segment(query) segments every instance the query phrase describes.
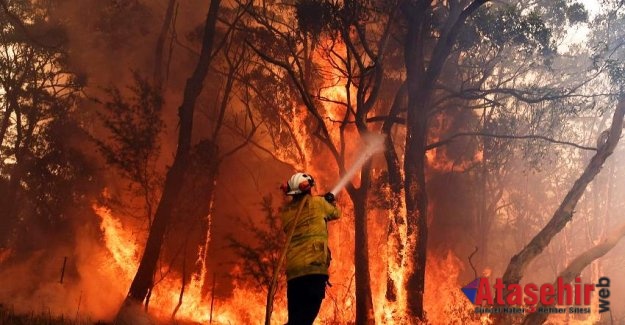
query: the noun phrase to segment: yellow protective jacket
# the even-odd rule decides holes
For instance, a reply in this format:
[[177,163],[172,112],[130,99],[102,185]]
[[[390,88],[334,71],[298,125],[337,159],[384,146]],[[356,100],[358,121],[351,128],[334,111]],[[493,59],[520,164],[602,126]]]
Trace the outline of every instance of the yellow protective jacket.
[[[328,274],[329,258],[327,221],[335,220],[340,217],[340,212],[337,207],[327,202],[323,197],[315,196],[309,196],[308,200],[305,204],[300,215],[292,238],[287,249],[286,266],[287,280],[310,274]],[[284,207],[281,212],[281,218],[284,231],[287,233],[292,226],[298,210],[298,206],[301,201],[292,201]]]

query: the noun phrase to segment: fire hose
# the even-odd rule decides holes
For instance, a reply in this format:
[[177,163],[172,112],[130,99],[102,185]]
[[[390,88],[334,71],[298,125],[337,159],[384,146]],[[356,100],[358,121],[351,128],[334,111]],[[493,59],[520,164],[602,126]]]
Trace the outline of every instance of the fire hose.
[[286,257],[287,251],[294,233],[302,211],[304,206],[308,200],[310,196],[305,196],[298,205],[297,212],[293,221],[293,224],[288,231],[286,241],[286,245],[281,254],[273,274],[272,281],[268,292],[266,310],[265,325],[270,325],[272,310],[273,312],[273,302],[275,294],[277,288],[276,286],[279,273]]
[[[293,222],[287,233],[286,244],[275,267],[272,279],[268,292],[265,319],[265,325],[271,325],[271,316],[273,309],[273,302],[277,288],[276,286],[279,274],[283,264],[296,227],[302,212],[304,206],[308,200],[309,196],[305,196],[299,204]],[[330,192],[331,193],[336,196],[347,184],[354,176],[357,171],[376,153],[383,150],[384,146],[384,136],[380,135],[370,135],[366,137],[367,141],[366,146],[358,158],[347,172],[343,175],[339,181]]]

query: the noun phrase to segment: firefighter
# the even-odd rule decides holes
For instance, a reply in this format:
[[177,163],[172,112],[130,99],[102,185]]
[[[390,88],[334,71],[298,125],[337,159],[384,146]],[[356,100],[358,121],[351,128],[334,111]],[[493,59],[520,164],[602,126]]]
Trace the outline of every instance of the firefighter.
[[[282,224],[286,233],[293,227],[293,222],[297,219],[293,235],[287,247],[286,264],[287,281],[288,325],[306,325],[313,324],[325,295],[325,288],[328,281],[328,269],[330,262],[330,251],[328,247],[328,239],[327,222],[338,219],[341,214],[336,204],[333,193],[328,193],[322,197],[311,195],[311,189],[316,184],[311,174],[301,173],[295,173],[283,188],[286,195],[292,196],[292,200],[284,206],[281,212]],[[307,200],[301,209],[299,217],[297,211],[302,200]]]

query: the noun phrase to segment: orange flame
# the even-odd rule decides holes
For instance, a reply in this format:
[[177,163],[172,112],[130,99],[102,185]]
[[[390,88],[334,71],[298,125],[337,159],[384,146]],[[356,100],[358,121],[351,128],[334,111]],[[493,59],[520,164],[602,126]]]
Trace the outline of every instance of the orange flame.
[[461,262],[452,252],[448,252],[444,258],[439,259],[429,256],[426,272],[426,290],[424,299],[427,317],[428,321],[433,324],[484,324],[485,320],[481,320],[474,312],[474,307],[471,303],[464,295],[460,289],[462,286],[458,281],[458,277],[462,268]]
[[[393,193],[401,199],[393,211],[369,211],[369,231],[371,284],[377,324],[395,324],[408,323],[405,309],[408,293],[405,288],[405,274],[412,266],[407,254],[412,249],[406,245],[416,242],[407,238],[405,220],[395,220],[395,215],[405,219],[406,209],[402,193]],[[339,196],[339,204],[343,212],[342,220],[330,225],[330,245],[332,249],[333,261],[330,270],[333,287],[328,288],[318,319],[319,323],[331,323],[340,324],[353,322],[355,313],[354,252],[354,231],[353,208],[346,198]],[[460,323],[484,323],[489,320],[481,320],[471,313],[473,309],[461,292],[457,279],[462,267],[458,259],[451,253],[441,259],[429,256],[426,277],[427,284],[425,298],[428,318],[431,324]],[[129,230],[104,207],[94,206],[94,210],[100,216],[106,247],[110,257],[111,278],[120,279],[122,283],[119,294],[124,296],[138,266],[140,246],[136,238],[146,235]],[[212,318],[216,324],[258,324],[264,317],[266,292],[235,282],[232,294],[229,298],[216,300]],[[295,137],[295,141],[302,149],[303,161],[290,156],[289,150],[278,148],[275,153],[277,157],[299,169],[318,175],[327,175],[336,172],[335,164],[328,163],[315,152],[307,120],[308,113],[305,108],[294,105],[293,111],[283,117]],[[324,117],[330,118],[323,121],[330,132],[331,140],[338,144],[340,132],[339,124],[347,110],[344,103],[348,97],[355,98],[355,93],[349,93],[345,86],[347,81],[322,53],[318,52],[314,56],[315,63],[326,71],[319,95],[327,99],[321,108]],[[202,286],[209,271],[205,267],[197,274],[193,274],[186,288],[183,301],[176,315],[179,320],[207,323],[211,317],[210,300],[202,295]],[[151,314],[168,320],[179,301],[181,283],[179,274],[174,274],[160,281],[154,289],[150,303]],[[273,316],[273,322],[283,323],[287,321],[285,291],[277,293]],[[397,286],[397,300],[391,303],[385,298],[387,277],[391,278]],[[433,150],[428,157],[432,166],[449,160],[442,155]],[[198,260],[204,261],[211,236],[207,236],[207,241],[199,250]],[[387,233],[389,217],[399,236],[390,238]],[[347,141],[346,156],[356,149],[357,141]],[[346,136],[357,136],[355,128],[348,128]],[[346,51],[343,44],[333,48],[340,53]],[[231,273],[241,272],[236,267]]]
[[[139,264],[138,251],[139,247],[136,243],[136,235],[131,230],[124,228],[120,220],[114,217],[109,209],[99,206],[93,206],[94,210],[101,219],[101,228],[109,258],[102,267],[108,270],[111,279],[116,279],[116,290],[124,290],[128,288]],[[232,297],[226,301],[221,302],[213,311],[213,321],[217,324],[240,324],[253,323],[264,317],[265,295],[253,290],[242,289],[235,282],[235,287]],[[208,272],[204,267],[199,274],[193,274],[185,289],[182,303],[176,314],[176,319],[186,321],[201,322],[206,323],[211,319],[210,303],[202,294],[202,285]],[[178,304],[180,293],[180,274],[166,278],[159,282],[155,287],[150,300],[150,313],[157,318],[168,319]],[[277,308],[273,318],[286,321],[286,313],[284,308]],[[198,259],[203,259],[207,245],[199,249]],[[126,294],[120,291],[120,295]]]

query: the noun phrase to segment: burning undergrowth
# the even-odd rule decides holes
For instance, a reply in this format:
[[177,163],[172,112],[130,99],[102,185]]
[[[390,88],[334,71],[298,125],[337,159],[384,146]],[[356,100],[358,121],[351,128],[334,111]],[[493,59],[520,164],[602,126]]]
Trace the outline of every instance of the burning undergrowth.
[[[556,204],[554,188],[563,188],[564,181],[550,188],[545,174],[530,178],[509,171],[524,168],[509,161],[519,149],[502,140],[454,136],[474,130],[497,133],[486,124],[487,108],[465,109],[469,102],[457,98],[433,110],[426,133],[423,170],[429,202],[421,212],[430,239],[418,246],[407,208],[405,182],[405,166],[407,127],[407,94],[402,95],[404,71],[380,71],[377,58],[386,55],[400,63],[402,33],[385,38],[375,33],[398,29],[388,17],[375,18],[365,30],[352,29],[351,21],[344,32],[274,43],[300,46],[289,53],[267,46],[286,33],[263,25],[267,21],[258,19],[243,36],[228,30],[223,21],[237,16],[235,8],[225,8],[217,33],[224,38],[213,58],[204,92],[199,94],[198,109],[189,114],[199,128],[182,128],[176,111],[188,73],[195,63],[203,33],[199,8],[180,4],[180,24],[163,28],[170,49],[163,88],[152,87],[150,79],[136,77],[151,69],[153,49],[136,51],[120,59],[114,51],[128,51],[158,36],[152,26],[160,24],[160,4],[143,1],[67,1],[55,10],[68,13],[70,48],[87,49],[72,57],[71,66],[92,76],[86,90],[98,93],[99,84],[125,85],[131,78],[127,67],[138,68],[131,87],[107,93],[111,100],[77,100],[75,105],[89,111],[74,113],[81,132],[50,133],[58,142],[45,142],[32,147],[59,146],[70,142],[96,168],[73,171],[85,179],[50,186],[29,182],[41,156],[0,155],[9,162],[1,162],[0,189],[24,187],[17,197],[24,206],[19,217],[21,245],[0,250],[0,300],[20,312],[41,311],[99,320],[112,321],[128,294],[161,202],[171,202],[168,222],[145,304],[125,309],[133,324],[176,321],[193,323],[242,324],[258,323],[264,316],[267,289],[284,237],[277,218],[280,200],[260,200],[270,194],[279,198],[278,185],[294,171],[306,171],[317,178],[316,195],[335,191],[344,217],[329,226],[331,255],[330,282],[319,319],[326,324],[351,324],[363,314],[381,324],[402,324],[411,321],[408,300],[421,294],[406,284],[412,273],[424,265],[414,265],[416,249],[426,257],[424,304],[427,323],[479,324],[491,321],[477,317],[459,288],[476,275],[466,259],[478,245],[472,264],[501,273],[510,253],[519,250],[544,221],[544,211]],[[177,176],[181,192],[164,200],[166,172],[170,170],[178,131],[188,131],[188,166]],[[565,241],[548,254],[551,269],[561,269],[573,249],[569,237],[599,238],[598,232],[581,235],[564,230]],[[37,219],[27,203],[32,192],[38,194],[38,203],[71,197],[53,213],[54,221]],[[384,155],[358,166],[360,144],[380,132],[378,147],[386,145]],[[272,320],[287,321],[284,282],[281,278]],[[365,19],[356,7],[340,12],[356,19]],[[256,37],[263,41],[267,53],[251,48]],[[14,165],[25,169],[23,182],[15,180]],[[368,46],[365,34],[381,38],[378,46]],[[56,164],[49,164],[52,175],[68,173]],[[17,143],[18,131],[11,129],[11,144]],[[374,53],[390,41],[388,53]],[[297,71],[279,71],[291,62]],[[340,20],[326,27],[341,28]],[[94,19],[83,12],[98,12]],[[284,59],[283,65],[267,63]],[[104,36],[92,40],[90,33]],[[55,161],[69,160],[61,154]],[[41,203],[34,210],[48,207]]]
[[[104,206],[93,205],[95,224],[78,226],[74,245],[62,248],[56,248],[34,253],[27,259],[11,266],[3,265],[1,277],[14,279],[0,291],[4,301],[10,301],[16,311],[30,312],[34,306],[53,314],[78,315],[84,319],[111,320],[125,297],[139,260],[145,234],[139,223],[123,219]],[[217,324],[238,323],[245,324],[254,323],[263,318],[266,293],[266,286],[253,280],[247,273],[249,269],[239,259],[241,254],[233,254],[230,259],[237,261],[227,276],[219,276],[218,282],[228,281],[232,289],[227,294],[213,292],[214,270],[204,268],[199,272],[189,272],[181,304],[179,306],[182,275],[164,263],[157,272],[157,282],[150,298],[150,314],[157,318],[168,320],[175,313],[178,320],[196,322],[208,322],[212,318]],[[345,241],[350,239],[353,233],[350,224],[352,217],[347,202],[340,200],[345,214],[340,224],[330,227],[330,241],[334,258],[331,268],[331,281],[333,286],[328,289],[320,317],[324,322],[340,324],[349,323],[354,318],[355,302],[353,258],[351,245],[346,246]],[[462,311],[462,302],[458,297],[459,287],[458,278],[463,264],[450,253],[441,257],[431,256],[427,272],[430,283],[437,283],[437,287],[428,287],[426,293],[429,318],[435,321],[451,314],[458,315],[458,319],[469,319]],[[386,307],[384,281],[373,281],[373,288],[378,320],[382,323],[394,323],[402,319],[399,314],[383,316],[382,312]],[[382,213],[375,213],[378,217],[371,218],[370,225],[374,231],[370,240],[372,247],[378,247],[382,253],[386,250],[385,218]],[[373,279],[386,279],[385,254],[371,254]],[[278,293],[274,315],[275,321],[286,321],[285,294],[283,287]],[[242,239],[246,232],[239,230],[237,239]],[[68,262],[62,272],[64,255],[68,257]],[[63,272],[63,283],[58,283]]]
[[[32,311],[40,311],[50,313],[54,315],[74,315],[83,319],[103,320],[111,319],[124,296],[123,292],[127,284],[120,280],[116,275],[115,265],[110,254],[103,249],[102,242],[98,239],[101,235],[99,228],[84,226],[79,228],[78,234],[74,245],[61,247],[52,247],[31,253],[28,258],[17,260],[10,260],[3,264],[0,273],[5,280],[0,288],[0,298],[7,305],[12,307],[17,313],[28,313]],[[106,285],[111,290],[102,290],[102,283]]]

